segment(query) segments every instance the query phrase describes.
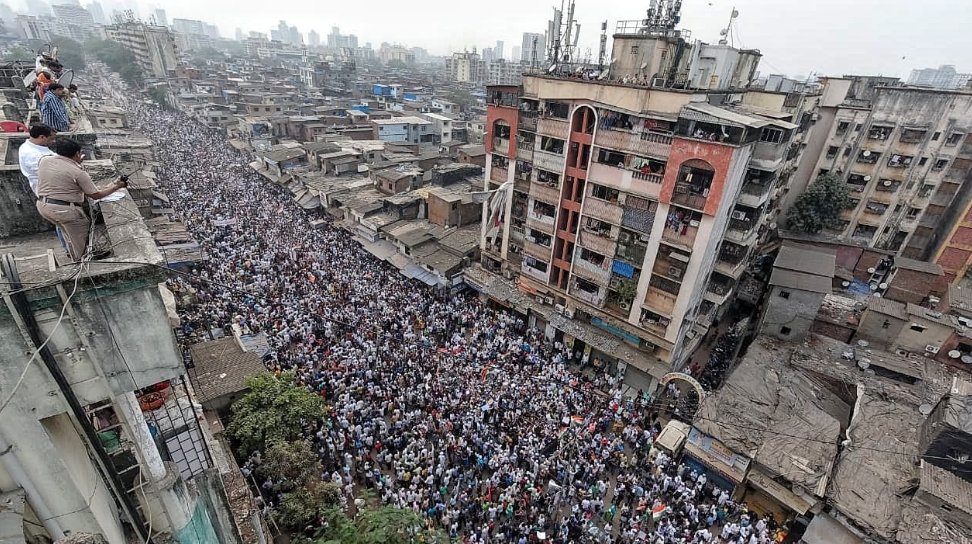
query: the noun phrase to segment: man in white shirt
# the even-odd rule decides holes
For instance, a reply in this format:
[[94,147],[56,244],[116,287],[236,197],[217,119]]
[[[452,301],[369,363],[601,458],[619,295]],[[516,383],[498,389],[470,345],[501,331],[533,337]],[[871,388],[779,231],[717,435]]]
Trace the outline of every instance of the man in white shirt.
[[19,163],[21,171],[28,181],[33,193],[37,196],[38,192],[38,165],[41,158],[55,153],[48,147],[55,141],[56,132],[48,126],[43,124],[35,124],[29,128],[30,138],[19,147]]

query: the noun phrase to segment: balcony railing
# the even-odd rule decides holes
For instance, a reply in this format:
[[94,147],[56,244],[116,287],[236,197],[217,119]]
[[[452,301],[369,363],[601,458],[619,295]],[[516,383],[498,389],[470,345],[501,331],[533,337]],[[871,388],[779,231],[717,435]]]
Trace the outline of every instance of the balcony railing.
[[547,117],[544,117],[539,119],[537,126],[537,132],[541,134],[555,137],[563,139],[567,137],[569,130],[568,122],[565,120]]
[[615,260],[623,261],[638,267],[641,267],[644,261],[647,250],[647,246],[640,244],[620,244],[619,242],[615,256]]
[[508,168],[501,167],[495,166],[491,166],[490,179],[502,183],[508,181],[509,173]]
[[566,157],[563,155],[540,150],[534,152],[533,159],[535,167],[541,168],[558,174],[564,171]]
[[525,193],[529,193],[530,188],[531,184],[528,180],[525,180],[519,177],[514,177],[514,190],[519,191]]
[[523,248],[523,252],[527,254],[538,258],[544,261],[548,261],[551,255],[552,249],[550,246],[544,246],[538,243],[524,239],[522,246]]
[[704,210],[707,199],[707,197],[700,194],[689,192],[680,192],[677,186],[675,193],[672,195],[671,202],[691,208],[700,211]]
[[493,152],[498,153],[504,156],[508,156],[510,143],[509,139],[502,138],[498,137],[493,137]]
[[617,247],[617,243],[609,238],[600,236],[588,230],[581,230],[579,241],[579,245],[592,250],[600,254],[605,255],[610,257],[615,255]]
[[575,297],[594,306],[599,308],[603,306],[607,297],[600,292],[604,290],[599,288],[599,292],[593,293],[580,289],[575,282],[571,285],[570,294]]
[[667,227],[663,229],[662,238],[670,242],[675,243],[686,248],[691,249],[694,245],[697,232],[697,228],[693,227],[688,227],[683,234],[681,230],[677,231]]
[[523,143],[523,146],[518,142],[516,155],[517,159],[525,161],[532,162],[534,155],[534,149],[532,141],[531,143]]
[[519,117],[518,128],[521,129],[536,132],[538,121],[538,116],[536,112],[520,112]]
[[665,314],[670,316],[676,305],[677,297],[653,287],[649,287],[645,299],[645,305],[652,309],[657,313]]
[[[581,277],[605,286],[609,284],[611,274],[610,270],[580,258],[575,258],[573,270],[577,275]],[[605,258],[605,263],[611,261]]]
[[670,280],[681,283],[687,268],[687,264],[676,260],[666,258],[660,255],[656,257],[652,272]]
[[621,206],[607,201],[588,196],[585,200],[584,209],[584,214],[616,225],[620,224],[623,213]]
[[549,277],[549,267],[547,271],[541,271],[532,267],[527,264],[526,260],[523,260],[521,264],[521,271],[531,277],[545,283]]
[[667,158],[670,154],[672,139],[670,134],[647,132],[637,133],[637,132],[615,129],[599,129],[595,141],[595,145],[632,153],[643,156],[651,156],[659,158]]
[[552,187],[540,182],[532,182],[530,185],[530,189],[529,194],[545,202],[556,205],[560,199],[560,190],[555,186]]
[[635,170],[632,175],[633,178],[651,183],[659,184],[663,182],[664,176],[660,174],[650,173],[643,173],[639,171]]
[[554,218],[547,216],[538,216],[528,213],[526,224],[528,227],[536,229],[547,234],[554,234]]

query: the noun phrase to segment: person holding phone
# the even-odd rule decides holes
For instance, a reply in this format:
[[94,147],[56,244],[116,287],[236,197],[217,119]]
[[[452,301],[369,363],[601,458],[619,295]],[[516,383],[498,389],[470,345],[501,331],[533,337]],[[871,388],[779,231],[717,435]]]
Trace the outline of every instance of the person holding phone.
[[70,255],[73,261],[80,261],[87,250],[91,221],[82,208],[85,197],[101,199],[127,186],[127,176],[122,176],[111,186],[105,189],[100,189],[95,186],[89,174],[80,167],[83,160],[80,145],[73,140],[63,139],[57,142],[54,147],[55,154],[41,159],[39,163],[38,174],[39,179],[37,209],[41,216],[61,229]]

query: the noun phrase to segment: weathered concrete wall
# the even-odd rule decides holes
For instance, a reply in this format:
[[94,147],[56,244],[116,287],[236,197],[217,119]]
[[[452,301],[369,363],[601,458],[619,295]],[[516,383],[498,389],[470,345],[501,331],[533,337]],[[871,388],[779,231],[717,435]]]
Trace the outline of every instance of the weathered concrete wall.
[[221,544],[242,544],[239,535],[218,470],[214,468],[210,468],[194,477],[193,481],[199,494],[198,503],[204,505]]
[[[15,236],[34,234],[47,231],[54,231],[53,226],[41,217],[36,208],[36,198],[32,191],[26,178],[21,173],[18,164],[0,165],[0,218],[0,239]],[[14,145],[12,138],[7,145]],[[16,144],[19,149],[20,140]]]
[[[766,311],[761,326],[761,334],[766,334],[780,339],[798,341],[802,340],[810,330],[823,299],[823,294],[793,289],[784,289],[774,286],[767,298]],[[779,295],[784,291],[789,293],[788,299]],[[783,332],[784,327],[788,328],[789,332]]]

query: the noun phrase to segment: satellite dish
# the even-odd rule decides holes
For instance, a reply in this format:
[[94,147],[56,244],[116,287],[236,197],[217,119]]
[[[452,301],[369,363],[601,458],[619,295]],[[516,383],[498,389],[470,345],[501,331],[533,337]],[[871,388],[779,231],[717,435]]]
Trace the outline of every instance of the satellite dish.
[[727,33],[727,29],[724,29],[720,30],[720,35],[722,36],[726,36],[728,32]]
[[33,71],[31,71],[26,77],[25,75],[23,82],[25,87],[30,87],[30,86],[37,78],[37,74]]
[[875,267],[871,267],[867,269],[867,272],[870,274],[874,274],[876,270],[876,268]]
[[885,290],[888,288],[888,284],[889,283],[883,282],[879,285],[880,289]]
[[548,73],[551,73],[555,71],[557,66],[556,64],[552,64],[547,70]]
[[930,414],[932,412],[933,408],[932,404],[927,403],[923,403],[918,407],[919,413],[926,416]]
[[648,63],[642,63],[640,67],[640,69],[644,70],[648,65]]
[[862,358],[858,360],[857,365],[861,370],[865,370],[869,368],[870,364],[870,360],[866,358]]
[[875,282],[870,284],[869,285],[870,290],[875,291],[877,291],[879,287],[879,284]]
[[862,152],[862,156],[867,157],[868,157],[872,154],[871,153],[869,150],[865,150]]
[[884,180],[882,184],[887,187],[888,187],[892,185],[892,181],[890,180]]
[[863,340],[860,340],[856,343],[861,347],[866,347],[870,344],[867,341],[862,339]]
[[739,11],[735,9],[733,9],[732,13],[731,18],[737,18],[739,15]]
[[960,358],[962,363],[967,364],[972,364],[972,355],[965,355]]
[[842,287],[846,288],[850,286],[851,282],[847,281],[843,281],[841,285],[842,285]]
[[74,71],[70,69],[63,72],[60,78],[58,78],[57,82],[62,85],[66,88],[70,86],[73,81],[74,75]]
[[958,350],[952,350],[948,352],[948,354],[949,358],[956,359],[960,358],[963,354]]
[[866,182],[870,181],[873,178],[869,175],[863,177],[863,180]]

